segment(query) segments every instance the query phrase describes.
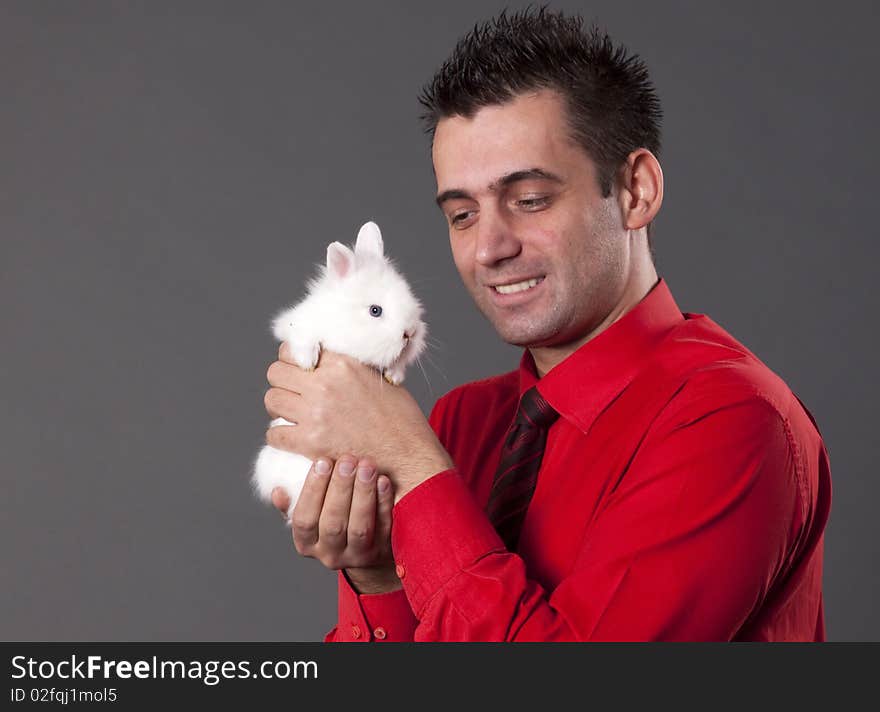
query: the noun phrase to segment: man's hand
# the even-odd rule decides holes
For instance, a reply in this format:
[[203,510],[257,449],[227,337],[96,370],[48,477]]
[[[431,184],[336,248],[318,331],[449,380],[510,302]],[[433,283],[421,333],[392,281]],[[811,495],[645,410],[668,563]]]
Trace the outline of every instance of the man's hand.
[[[402,588],[396,575],[391,552],[390,537],[393,494],[390,480],[385,475],[378,476],[373,461],[344,454],[334,465],[328,458],[319,458],[312,466],[291,517],[291,523],[295,548],[302,555],[317,559],[329,569],[346,569],[347,576],[359,593],[380,593]],[[285,514],[289,506],[289,498],[282,488],[276,488],[272,494],[272,503]]]
[[265,407],[272,418],[281,417],[297,425],[272,427],[267,431],[266,440],[272,447],[299,453],[313,459],[324,456],[339,458],[344,453],[356,453],[361,457],[369,457],[375,466],[390,478],[394,486],[395,502],[416,486],[433,475],[454,466],[451,458],[440,443],[418,405],[406,389],[388,384],[378,372],[350,357],[322,350],[317,370],[306,371],[293,364],[286,343],[281,346],[278,360],[270,365],[266,376],[271,386],[265,396]]

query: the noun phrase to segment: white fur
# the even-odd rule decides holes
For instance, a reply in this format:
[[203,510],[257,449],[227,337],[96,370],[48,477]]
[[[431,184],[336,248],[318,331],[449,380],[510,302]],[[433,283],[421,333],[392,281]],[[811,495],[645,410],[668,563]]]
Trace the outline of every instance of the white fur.
[[[391,261],[385,256],[380,230],[374,222],[368,222],[361,227],[353,250],[338,242],[328,245],[327,261],[319,276],[309,281],[307,296],[297,304],[283,311],[273,320],[272,329],[276,338],[289,344],[294,361],[303,369],[315,369],[322,348],[351,356],[381,371],[387,380],[396,385],[403,381],[405,370],[425,349],[427,328],[421,318],[423,308]],[[291,500],[288,515],[292,512],[313,461],[303,456],[264,446],[256,459],[252,481],[258,496],[269,503],[274,487],[283,487]],[[269,426],[296,425],[277,417]],[[381,317],[370,316],[371,305],[382,307]],[[403,338],[405,332],[411,335],[408,341]]]

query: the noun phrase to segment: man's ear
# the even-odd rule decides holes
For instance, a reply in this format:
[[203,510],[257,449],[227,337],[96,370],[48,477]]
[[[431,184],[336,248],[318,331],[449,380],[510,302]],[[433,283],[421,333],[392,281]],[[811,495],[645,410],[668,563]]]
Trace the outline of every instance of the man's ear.
[[333,242],[328,246],[327,253],[327,266],[329,273],[338,278],[343,278],[353,269],[355,257],[350,248],[338,242]]
[[661,167],[655,156],[647,149],[641,148],[630,153],[619,173],[619,198],[623,224],[627,229],[634,230],[647,226],[655,217],[659,211],[663,200],[663,175]]

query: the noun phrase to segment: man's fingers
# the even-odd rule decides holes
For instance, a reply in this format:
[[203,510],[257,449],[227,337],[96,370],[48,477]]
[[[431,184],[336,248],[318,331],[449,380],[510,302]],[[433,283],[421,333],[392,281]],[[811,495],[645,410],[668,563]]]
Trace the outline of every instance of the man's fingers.
[[324,500],[324,504],[319,523],[319,540],[322,550],[341,553],[345,549],[347,528],[350,511],[357,459],[350,455],[343,455],[337,461],[332,473]]
[[394,495],[392,485],[390,479],[385,475],[380,475],[377,479],[376,537],[378,541],[389,546],[390,551],[390,539],[392,523],[392,512],[394,501]]
[[307,476],[300,495],[291,515],[291,523],[294,540],[300,553],[315,545],[319,536],[319,523],[327,488],[330,478],[332,462],[326,458],[320,458],[313,463]]
[[273,418],[282,417],[291,422],[300,422],[301,414],[303,407],[303,402],[302,398],[299,394],[280,388],[274,387],[267,390],[264,396],[264,405],[268,414]]
[[297,447],[297,437],[301,435],[301,430],[299,430],[297,425],[276,425],[268,428],[265,434],[265,439],[267,444],[277,449],[295,453],[299,451]]
[[367,553],[373,544],[376,525],[376,469],[374,463],[368,459],[362,459],[357,463],[347,535],[347,547],[354,555]]
[[302,389],[306,383],[305,379],[308,378],[308,373],[297,366],[280,360],[277,360],[270,364],[266,373],[266,378],[270,385],[274,386],[298,393],[302,393]]

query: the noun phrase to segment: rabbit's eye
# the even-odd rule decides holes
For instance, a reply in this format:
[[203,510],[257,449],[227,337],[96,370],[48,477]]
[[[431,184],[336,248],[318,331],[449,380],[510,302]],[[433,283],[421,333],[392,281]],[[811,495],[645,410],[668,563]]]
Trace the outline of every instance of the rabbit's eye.
[[370,305],[370,315],[374,317],[379,317],[382,313],[382,307],[378,305]]

